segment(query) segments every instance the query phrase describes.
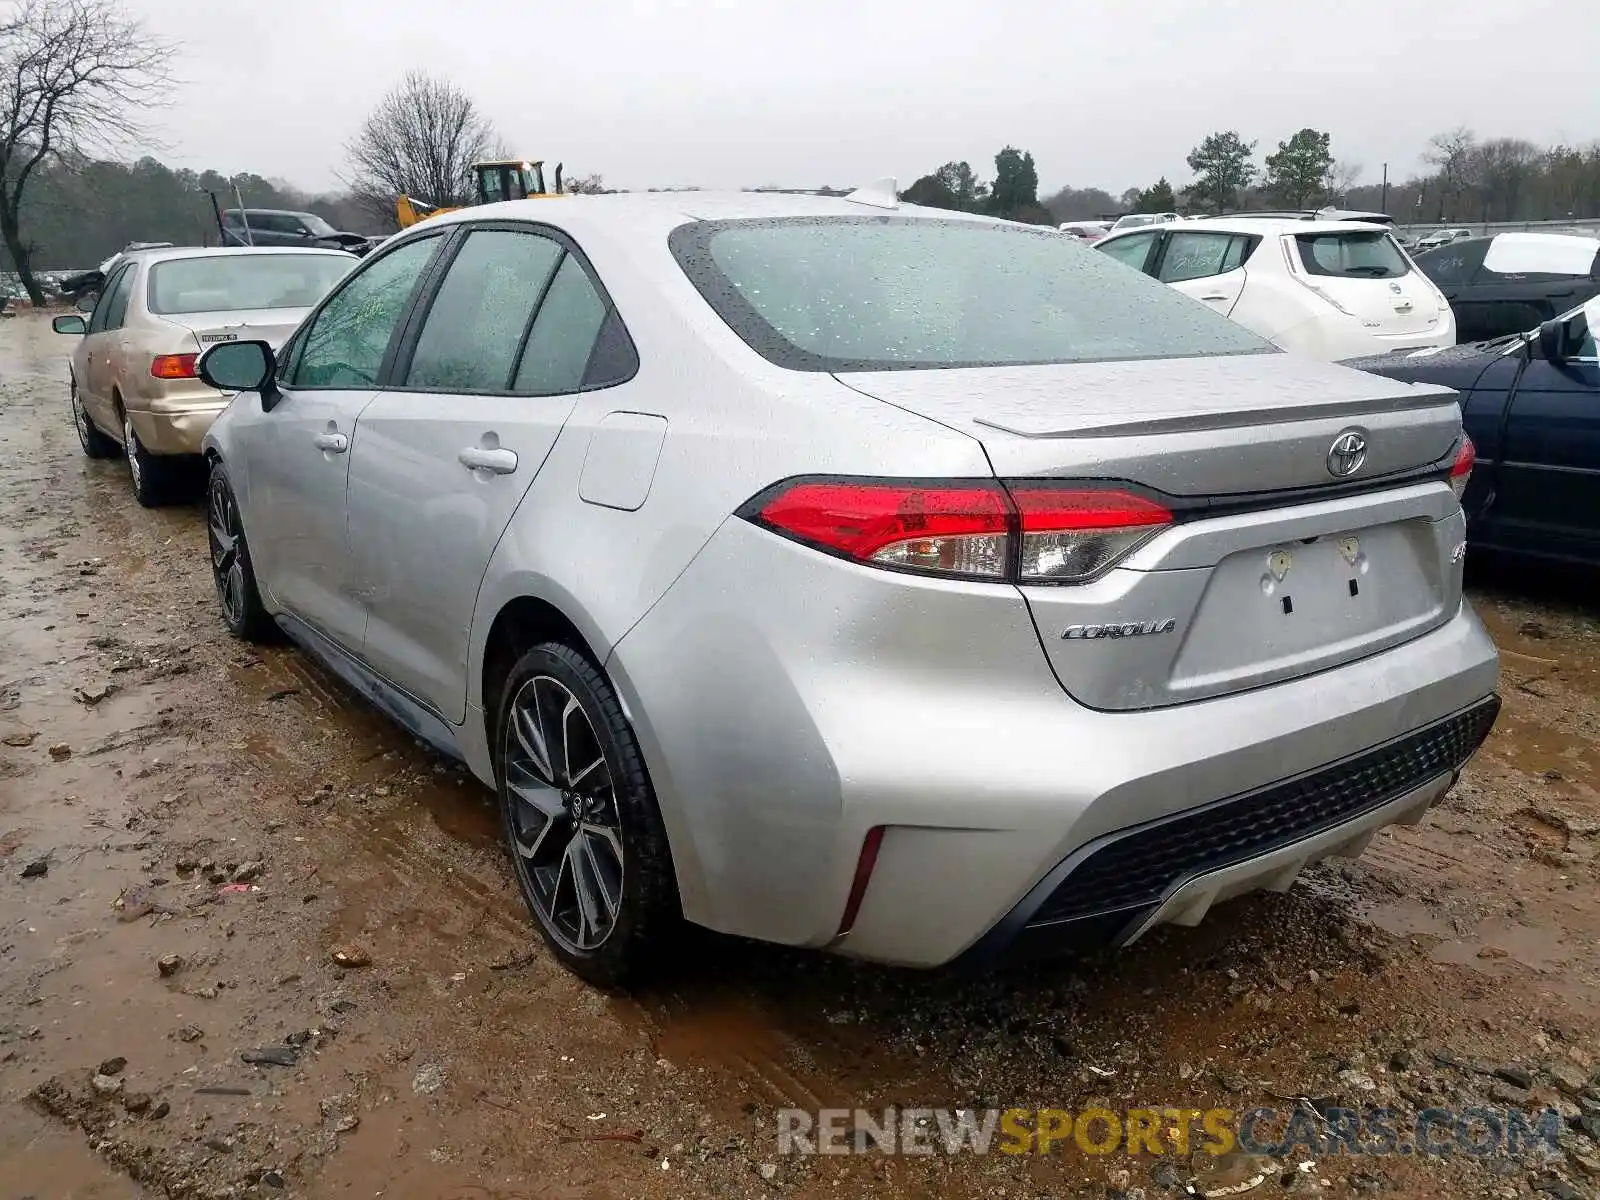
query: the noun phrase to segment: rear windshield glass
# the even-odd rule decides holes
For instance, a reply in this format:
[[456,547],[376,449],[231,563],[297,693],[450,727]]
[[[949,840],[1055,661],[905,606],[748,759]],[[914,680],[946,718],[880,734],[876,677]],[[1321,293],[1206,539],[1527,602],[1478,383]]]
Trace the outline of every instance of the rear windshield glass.
[[1207,307],[1106,256],[1050,231],[979,222],[887,217],[826,217],[691,223],[672,232],[669,247],[702,296],[742,339],[765,358],[789,369],[820,371],[911,369],[1194,357],[1274,352],[1271,345]]
[[1387,233],[1374,231],[1353,231],[1295,235],[1300,257],[1306,270],[1312,275],[1354,278],[1396,278],[1406,275],[1410,269],[1406,259]]
[[307,308],[315,305],[358,260],[345,254],[290,253],[217,255],[165,261],[154,265],[149,278],[148,307],[152,313],[171,314],[285,308]]

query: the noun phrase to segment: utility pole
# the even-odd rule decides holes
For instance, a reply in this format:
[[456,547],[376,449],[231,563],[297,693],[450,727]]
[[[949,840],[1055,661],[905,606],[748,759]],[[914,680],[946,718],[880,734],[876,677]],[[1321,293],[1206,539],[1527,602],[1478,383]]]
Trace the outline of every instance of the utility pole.
[[1387,197],[1389,188],[1387,163],[1382,163],[1382,187],[1381,194],[1380,211],[1387,213]]

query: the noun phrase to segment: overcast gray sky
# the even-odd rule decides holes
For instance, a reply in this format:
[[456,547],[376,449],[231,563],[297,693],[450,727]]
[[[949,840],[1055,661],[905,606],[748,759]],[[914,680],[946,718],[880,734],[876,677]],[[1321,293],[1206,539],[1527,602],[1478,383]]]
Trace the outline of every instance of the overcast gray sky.
[[1372,0],[1097,0],[578,0],[529,4],[508,0],[283,0],[218,6],[213,0],[127,0],[154,30],[183,43],[177,69],[189,80],[161,121],[167,162],[282,177],[314,190],[336,186],[343,146],[384,92],[412,66],[450,77],[473,95],[514,152],[566,162],[568,174],[602,173],[610,186],[849,185],[892,174],[904,185],[948,160],[965,158],[987,179],[995,152],[1008,142],[1034,153],[1044,194],[1064,184],[1121,190],[1166,175],[1179,187],[1189,178],[1184,155],[1210,130],[1235,127],[1263,153],[1304,125],[1330,130],[1334,156],[1364,164],[1363,182],[1375,182],[1386,159],[1393,179],[1407,176],[1431,133],[1465,124],[1484,136],[1523,136],[1540,142],[1600,139],[1600,24],[1570,0],[1459,0],[1445,5]]

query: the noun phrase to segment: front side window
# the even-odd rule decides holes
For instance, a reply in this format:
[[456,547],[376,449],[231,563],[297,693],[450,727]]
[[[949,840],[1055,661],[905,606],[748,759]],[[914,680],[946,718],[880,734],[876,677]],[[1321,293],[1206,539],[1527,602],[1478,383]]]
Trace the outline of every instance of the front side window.
[[293,373],[293,386],[315,388],[358,388],[375,386],[387,349],[420,279],[441,243],[437,234],[405,242],[352,275],[313,318]]
[[129,264],[122,272],[114,289],[110,292],[103,328],[108,331],[119,329],[123,326],[137,268],[135,264]]
[[156,264],[149,274],[146,302],[151,312],[162,314],[182,314],[288,308],[311,308],[355,265],[347,255],[292,252],[274,254],[240,253],[170,260]]
[[1408,274],[1410,268],[1403,254],[1387,232],[1368,231],[1337,232],[1295,235],[1299,256],[1307,272],[1314,276],[1352,278],[1393,279]]
[[330,223],[318,215],[309,213],[303,215],[301,219],[301,226],[313,237],[323,237],[336,236],[338,232]]
[[1273,352],[1265,340],[1106,256],[1087,253],[1050,232],[988,222],[898,217],[814,217],[768,220],[691,222],[673,231],[668,246],[706,301],[749,346],[780,367],[816,371],[913,369],[1151,359]]
[[450,392],[504,392],[510,388],[515,365],[534,310],[564,252],[560,244],[539,234],[496,230],[472,231],[450,267],[428,311],[403,384],[409,388]]
[[1139,271],[1143,271],[1147,262],[1150,251],[1158,236],[1154,233],[1145,233],[1117,237],[1113,240],[1097,244],[1095,248]]
[[90,317],[86,332],[90,334],[101,332],[107,327],[107,320],[115,302],[117,294],[129,278],[132,269],[131,265],[125,265],[110,278],[103,287],[98,301]]

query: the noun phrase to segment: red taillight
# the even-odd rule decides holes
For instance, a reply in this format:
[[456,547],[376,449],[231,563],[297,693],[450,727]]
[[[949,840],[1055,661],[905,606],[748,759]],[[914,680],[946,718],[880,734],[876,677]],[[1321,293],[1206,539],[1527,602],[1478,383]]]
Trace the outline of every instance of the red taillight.
[[926,573],[1017,582],[1079,583],[1100,573],[1174,519],[1163,505],[1125,491],[1076,487],[1029,481],[1005,485],[985,481],[915,484],[891,481],[826,480],[793,483],[751,503],[744,514],[785,535],[866,564]]
[[762,504],[756,514],[760,521],[777,531],[860,561],[901,568],[991,578],[1004,578],[1011,513],[1004,493],[998,485],[981,483],[926,486],[841,480],[802,482],[789,486]]
[[1470,437],[1464,435],[1450,471],[1449,482],[1459,500],[1464,494],[1475,463],[1475,447]]
[[196,377],[197,354],[177,354],[155,356],[151,362],[150,372],[153,377],[163,379],[187,379]]

